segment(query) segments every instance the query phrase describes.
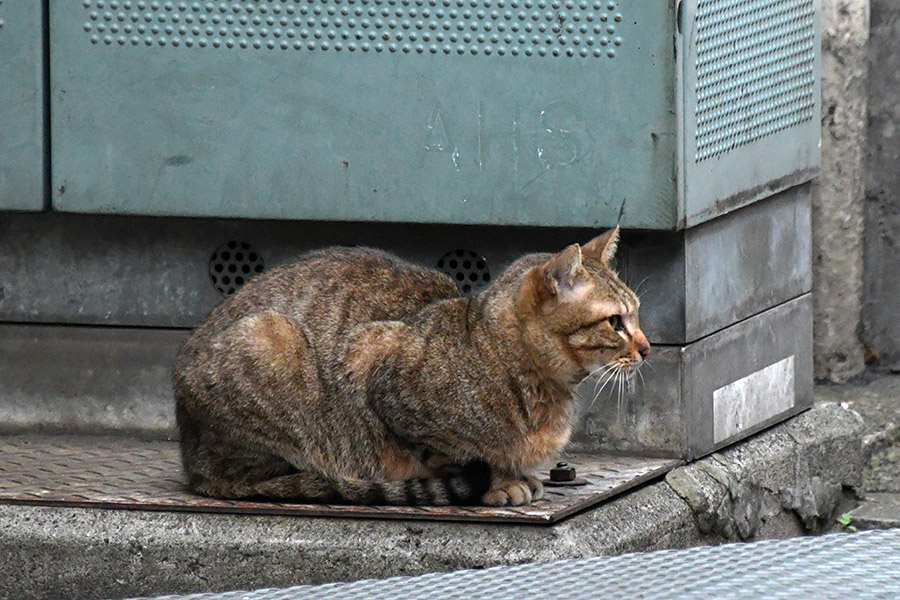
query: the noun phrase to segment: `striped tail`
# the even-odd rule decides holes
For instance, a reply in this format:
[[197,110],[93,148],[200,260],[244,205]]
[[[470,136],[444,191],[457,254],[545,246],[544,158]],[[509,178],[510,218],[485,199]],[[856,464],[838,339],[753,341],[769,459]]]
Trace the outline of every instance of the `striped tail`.
[[254,484],[247,496],[304,502],[338,504],[430,506],[480,504],[482,496],[489,490],[491,481],[490,467],[485,462],[475,461],[468,464],[458,473],[438,478],[404,480],[380,482],[329,478],[313,472],[300,472],[278,477]]

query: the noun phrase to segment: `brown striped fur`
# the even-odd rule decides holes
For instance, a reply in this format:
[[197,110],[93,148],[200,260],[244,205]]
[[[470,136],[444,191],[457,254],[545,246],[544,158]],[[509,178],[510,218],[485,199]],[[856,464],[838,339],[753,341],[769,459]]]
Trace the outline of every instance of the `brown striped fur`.
[[541,485],[532,470],[565,447],[572,429],[575,386],[594,370],[634,368],[650,349],[638,326],[638,300],[609,267],[619,234],[617,228],[580,247],[576,243],[556,255],[532,254],[515,261],[490,287],[470,300],[460,296],[454,283],[442,273],[373,249],[331,248],[307,253],[294,262],[257,277],[211,312],[180,350],[175,367],[176,414],[181,435],[183,463],[190,487],[199,494],[224,498],[263,497],[312,502],[415,504],[524,504],[541,496]]

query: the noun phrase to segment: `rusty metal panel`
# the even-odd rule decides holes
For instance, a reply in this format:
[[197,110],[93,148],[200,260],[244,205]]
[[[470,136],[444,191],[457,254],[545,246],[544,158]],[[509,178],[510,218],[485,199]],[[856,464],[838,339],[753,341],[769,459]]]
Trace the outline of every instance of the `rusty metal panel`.
[[8,435],[0,438],[0,503],[115,509],[313,516],[506,522],[544,525],[553,523],[664,473],[680,463],[676,460],[627,457],[573,456],[566,459],[585,481],[586,485],[567,487],[545,487],[545,499],[520,507],[428,507],[317,505],[254,501],[229,501],[206,498],[190,494],[182,481],[179,449],[176,442],[139,440],[127,437]]

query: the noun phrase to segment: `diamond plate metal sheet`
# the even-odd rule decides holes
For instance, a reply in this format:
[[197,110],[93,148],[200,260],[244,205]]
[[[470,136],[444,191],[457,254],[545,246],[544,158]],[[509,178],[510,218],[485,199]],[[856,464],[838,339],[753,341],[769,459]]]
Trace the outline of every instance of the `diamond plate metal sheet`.
[[575,560],[429,575],[257,591],[162,597],[156,600],[399,600],[427,598],[437,600],[468,600],[472,598],[507,600],[547,596],[559,600],[577,600],[617,598],[640,598],[644,600],[704,600],[726,598],[736,600],[757,600],[762,598],[776,600],[886,600],[900,598],[900,529],[742,544]]
[[179,450],[176,442],[142,441],[127,438],[96,436],[11,436],[0,436],[0,503],[148,510],[343,517],[356,517],[551,524],[668,471],[679,463],[675,460],[620,457],[572,457],[566,459],[589,484],[581,487],[548,487],[543,500],[521,507],[391,507],[293,504],[287,503],[215,500],[188,493],[182,481]]

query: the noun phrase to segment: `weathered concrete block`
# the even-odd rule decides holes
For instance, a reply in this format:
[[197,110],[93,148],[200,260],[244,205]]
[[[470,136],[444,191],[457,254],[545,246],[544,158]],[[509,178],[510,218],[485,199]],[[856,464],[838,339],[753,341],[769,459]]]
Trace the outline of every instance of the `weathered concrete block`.
[[867,344],[880,354],[880,365],[892,369],[900,369],[900,319],[897,319],[900,294],[900,262],[897,257],[900,244],[900,123],[900,32],[900,4],[895,0],[872,0],[871,33],[869,60],[869,110],[866,179],[865,299],[863,307],[864,325],[863,336]]
[[782,536],[821,531],[829,526],[843,498],[843,488],[860,486],[864,459],[861,439],[863,424],[860,416],[835,404],[824,404],[761,435],[668,474],[665,481],[693,508],[699,531],[733,540],[743,540],[762,535]]
[[858,336],[861,321],[863,273],[863,238],[864,154],[866,135],[867,96],[866,81],[868,66],[866,54],[869,29],[869,0],[824,0],[822,4],[823,26],[823,78],[822,175],[813,185],[813,284],[815,317],[814,340],[815,370],[817,377],[843,382],[864,369],[863,348]]

